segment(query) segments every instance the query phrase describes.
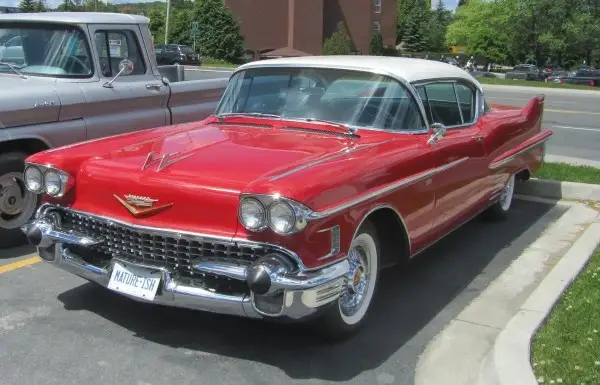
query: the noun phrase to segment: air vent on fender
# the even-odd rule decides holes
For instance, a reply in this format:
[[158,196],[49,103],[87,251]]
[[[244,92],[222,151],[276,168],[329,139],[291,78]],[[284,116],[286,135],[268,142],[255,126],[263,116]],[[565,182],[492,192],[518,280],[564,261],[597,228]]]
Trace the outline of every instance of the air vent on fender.
[[271,128],[274,126],[267,124],[254,123],[250,123],[244,122],[245,123],[238,122],[214,122],[211,124],[222,126],[246,126],[260,128]]
[[360,138],[360,136],[356,134],[333,131],[328,130],[316,129],[298,127],[290,126],[286,126],[281,128],[282,130],[299,132],[316,134],[325,135],[329,135],[354,139]]

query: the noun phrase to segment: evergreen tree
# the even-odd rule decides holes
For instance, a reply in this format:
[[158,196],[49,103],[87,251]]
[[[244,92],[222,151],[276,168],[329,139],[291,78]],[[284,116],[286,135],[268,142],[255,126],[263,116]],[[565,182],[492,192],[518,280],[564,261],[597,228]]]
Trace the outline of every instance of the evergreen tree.
[[417,5],[409,15],[403,40],[406,50],[410,52],[423,52],[427,47],[427,33],[429,32],[428,27],[430,10],[425,10],[417,0]]
[[19,8],[21,12],[26,13],[31,13],[36,12],[36,7],[35,0],[21,0],[19,4]]
[[352,44],[350,40],[346,29],[343,23],[339,22],[337,26],[337,30],[330,37],[324,41],[322,51],[324,55],[344,55],[352,53]]
[[384,49],[382,36],[380,32],[375,32],[372,36],[370,43],[371,53],[371,55],[376,55],[380,56],[384,54],[383,53]]
[[231,13],[226,7],[223,0],[196,0],[194,5],[193,20],[199,22],[200,28],[200,36],[197,42],[201,53],[205,56],[230,62],[238,62],[244,53],[243,38],[240,33],[239,23],[234,18]]
[[33,12],[46,12],[48,8],[45,2],[45,0],[37,0],[35,3],[35,11]]

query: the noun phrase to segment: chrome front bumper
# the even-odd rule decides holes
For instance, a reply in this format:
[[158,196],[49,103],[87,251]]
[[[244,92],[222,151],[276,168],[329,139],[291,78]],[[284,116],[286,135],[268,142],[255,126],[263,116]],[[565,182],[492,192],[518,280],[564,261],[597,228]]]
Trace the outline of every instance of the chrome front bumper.
[[253,318],[277,318],[298,320],[315,315],[319,310],[336,302],[347,283],[349,271],[349,262],[345,259],[318,270],[296,270],[291,274],[287,264],[279,260],[275,254],[257,261],[247,268],[233,267],[218,263],[194,265],[198,270],[247,282],[249,289],[247,294],[236,295],[219,293],[194,286],[188,286],[178,282],[168,269],[122,260],[114,256],[106,267],[100,267],[87,263],[82,256],[69,250],[70,246],[77,246],[80,251],[101,241],[70,230],[60,229],[60,223],[48,216],[40,216],[22,228],[31,243],[37,247],[41,258],[57,267],[107,288],[116,262],[131,266],[159,270],[161,279],[158,290],[152,301],[127,294],[119,293],[134,300],[164,305]]

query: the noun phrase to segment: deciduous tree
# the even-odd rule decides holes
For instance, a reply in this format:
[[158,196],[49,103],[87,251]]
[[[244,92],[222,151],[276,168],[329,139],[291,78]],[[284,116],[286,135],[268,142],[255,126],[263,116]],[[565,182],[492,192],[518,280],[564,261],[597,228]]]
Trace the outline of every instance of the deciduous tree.
[[352,53],[353,47],[351,40],[350,40],[346,29],[343,23],[339,21],[336,31],[331,36],[324,41],[322,51],[324,55],[344,55]]

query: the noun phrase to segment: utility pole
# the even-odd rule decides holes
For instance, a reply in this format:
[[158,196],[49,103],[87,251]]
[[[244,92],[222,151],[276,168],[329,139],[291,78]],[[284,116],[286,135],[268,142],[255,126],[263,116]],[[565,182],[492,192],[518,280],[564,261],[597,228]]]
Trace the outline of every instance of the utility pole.
[[170,0],[167,0],[166,20],[165,23],[165,44],[168,44],[169,23],[170,13]]

